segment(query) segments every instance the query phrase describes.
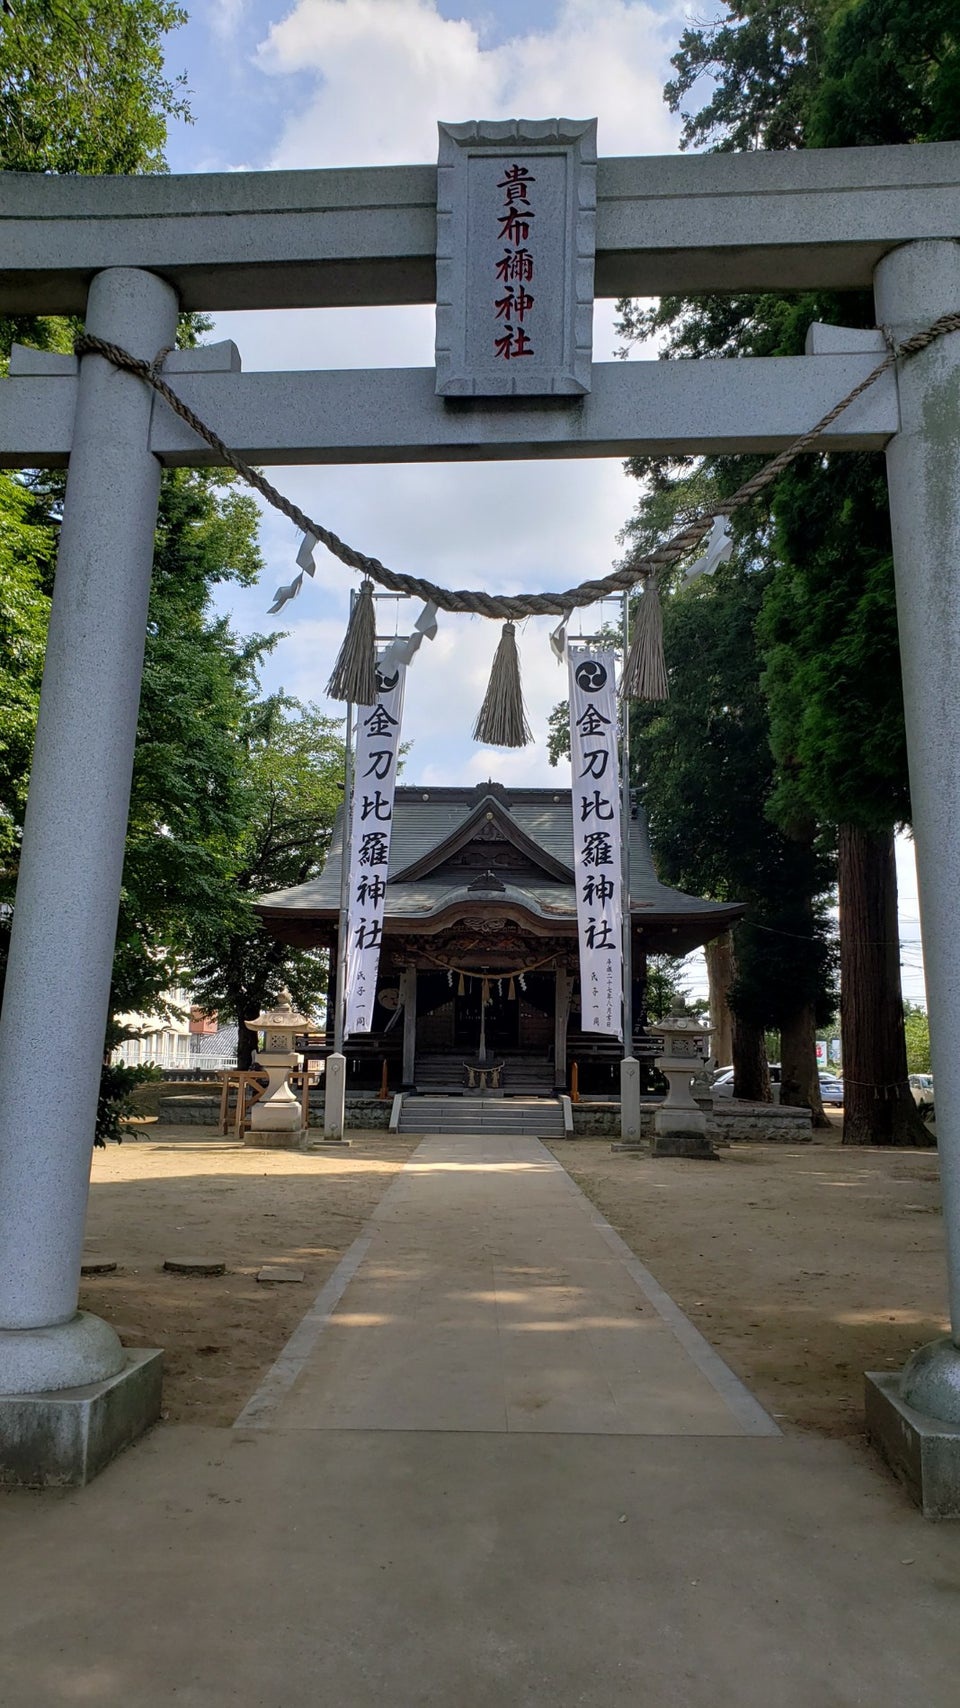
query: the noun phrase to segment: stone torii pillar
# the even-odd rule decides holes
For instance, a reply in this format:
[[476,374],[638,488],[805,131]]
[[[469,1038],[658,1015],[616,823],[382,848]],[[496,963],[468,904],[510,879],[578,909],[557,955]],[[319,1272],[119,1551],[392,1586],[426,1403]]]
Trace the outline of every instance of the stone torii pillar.
[[[902,364],[899,375],[900,429],[887,445],[886,458],[894,551],[905,717],[932,1056],[937,1093],[939,1163],[942,1183],[951,1333],[916,1352],[901,1375],[870,1374],[866,1394],[868,1429],[892,1463],[914,1488],[927,1516],[960,1511],[960,1057],[960,961],[957,923],[960,892],[960,334],[953,332]],[[960,307],[960,242],[928,239],[904,245],[881,260],[875,275],[877,318],[900,341]]]
[[[126,1354],[111,1326],[77,1309],[91,1154],[105,1033],[137,721],[161,469],[148,444],[154,398],[139,379],[117,371],[103,358],[87,354],[82,361],[0,1035],[0,1395],[32,1397],[0,1400],[0,1477],[10,1480],[82,1481],[158,1414],[161,1354]],[[175,341],[179,300],[169,284],[140,269],[115,268],[95,275],[88,294],[87,329],[150,360]],[[89,1391],[82,1404],[57,1403],[57,1393],[82,1386]],[[52,1033],[56,1039],[56,1072],[50,1069]]]

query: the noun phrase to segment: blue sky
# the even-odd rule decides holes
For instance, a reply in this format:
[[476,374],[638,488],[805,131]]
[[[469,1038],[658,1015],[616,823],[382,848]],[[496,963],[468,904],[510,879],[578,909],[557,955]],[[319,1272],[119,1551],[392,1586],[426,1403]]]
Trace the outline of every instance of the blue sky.
[[[676,151],[679,125],[661,101],[671,54],[693,11],[676,0],[487,0],[483,5],[441,0],[221,0],[185,0],[193,17],[167,44],[169,74],[185,71],[195,123],[173,128],[167,149],[171,172],[230,171],[435,161],[438,119],[596,115],[601,154],[666,154]],[[618,537],[637,496],[619,461],[584,461],[274,470],[272,476],[300,505],[352,543],[395,567],[447,583],[509,591],[567,584],[605,573],[620,554]],[[519,753],[479,749],[469,738],[500,628],[483,620],[446,617],[436,641],[422,648],[408,681],[404,733],[413,741],[407,779],[444,785],[494,776],[507,783],[541,786],[568,781],[546,761],[546,718],[565,686],[547,645],[548,620],[528,620],[519,636],[528,709],[537,742]],[[216,332],[237,342],[245,369],[433,365],[433,309],[417,308],[221,315]],[[350,580],[343,568],[321,557],[316,578],[278,620],[266,615],[276,586],[291,579],[298,538],[286,521],[267,511],[261,530],[266,569],[260,588],[226,594],[225,605],[239,631],[283,629],[264,683],[320,703],[346,620]],[[912,849],[901,848],[905,993],[922,1000]],[[615,347],[612,303],[596,304],[594,359],[611,360]],[[706,983],[699,967],[691,981],[698,992]]]

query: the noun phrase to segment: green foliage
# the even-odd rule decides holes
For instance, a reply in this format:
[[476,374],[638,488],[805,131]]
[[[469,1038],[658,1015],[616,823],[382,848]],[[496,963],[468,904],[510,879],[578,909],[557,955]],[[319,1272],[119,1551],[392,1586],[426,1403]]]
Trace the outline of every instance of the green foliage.
[[[0,171],[69,174],[157,173],[166,171],[164,151],[169,121],[191,122],[183,75],[171,81],[164,71],[163,38],[186,22],[187,12],[169,0],[18,0],[0,16]],[[73,323],[50,317],[0,317],[0,349],[5,359],[14,338],[39,348],[66,351],[73,347]]]
[[921,1006],[905,1001],[903,1005],[904,1013],[904,1028],[906,1041],[908,1073],[929,1073],[931,1069],[929,1025],[927,1013]]
[[763,685],[770,707],[770,740],[780,766],[769,809],[785,826],[811,816],[877,831],[910,817],[895,599],[888,515],[882,467],[872,458],[857,455],[787,472],[777,485],[777,558],[758,627],[765,663]]
[[223,869],[219,896],[195,916],[182,944],[196,999],[204,1009],[241,1022],[254,1016],[286,983],[304,1011],[314,1010],[326,984],[327,953],[278,943],[262,928],[253,905],[259,895],[301,884],[318,875],[326,858],[335,814],[342,796],[344,757],[342,725],[311,705],[305,705],[280,694],[263,703],[250,705],[238,741],[243,757],[241,821]]
[[182,981],[182,947],[197,924],[222,911],[224,882],[243,832],[247,790],[243,735],[257,696],[257,667],[274,642],[258,635],[241,642],[209,608],[208,587],[229,578],[248,584],[259,570],[256,507],[221,474],[206,471],[177,471],[166,473],[162,486],[114,970],[113,1008],[120,1011],[162,1012],[162,992]]
[[182,76],[171,83],[164,72],[163,37],[186,22],[187,12],[169,0],[17,0],[0,19],[0,164],[4,170],[66,174],[163,171],[168,118],[189,119]]
[[53,552],[53,529],[30,520],[31,499],[19,480],[0,473],[0,900],[11,900],[8,864],[18,843],[37,716],[50,600],[43,589],[44,573]]
[[[785,4],[779,0],[729,0],[726,18],[711,25],[686,28],[672,63],[678,75],[665,86],[664,97],[673,112],[680,111],[684,121],[681,139],[682,148],[702,148],[710,143],[715,151],[794,148],[802,145],[808,105],[815,87],[826,21],[836,8],[837,0],[809,0],[800,4]],[[695,112],[682,109],[687,94],[701,92],[701,79],[706,76],[712,84],[712,94]]]
[[107,1063],[102,1067],[96,1117],[94,1145],[103,1148],[108,1141],[123,1143],[123,1120],[135,1111],[134,1092],[139,1084],[162,1078],[160,1070],[148,1065],[133,1067]]
[[833,6],[819,85],[815,91],[805,140],[812,146],[887,144],[917,141],[957,140],[960,108],[960,18],[955,0],[860,0],[853,2]]
[[676,957],[661,955],[648,957],[644,1004],[648,1021],[657,1022],[669,1015],[686,1014],[699,1014],[704,1004],[691,1003],[690,992],[683,979],[683,959]]
[[[745,822],[757,811],[776,821],[789,840],[815,848],[820,824],[839,824],[847,846],[862,846],[860,883],[845,871],[845,951],[851,954],[866,926],[858,914],[889,868],[882,855],[893,826],[909,815],[892,557],[884,476],[879,456],[804,457],[776,485],[764,516],[755,504],[740,525],[742,562],[763,575],[752,631],[757,688],[767,704],[755,735],[768,738],[775,760],[759,796],[745,803]],[[676,75],[664,93],[672,109],[684,113],[683,143],[719,151],[945,140],[960,136],[956,0],[933,0],[918,7],[901,0],[729,0],[719,21],[686,29],[673,62]],[[658,337],[664,356],[797,355],[811,319],[872,326],[875,312],[868,296],[807,295],[671,298],[653,306],[620,304],[624,340]],[[896,964],[876,966],[869,981],[850,976],[844,1007],[845,1053],[853,1081],[861,1085],[902,1078],[902,1044],[883,1017],[900,1011]],[[792,979],[789,945],[803,927],[755,912],[750,920],[771,932],[771,949],[762,979],[743,961],[735,999],[740,1017],[763,1012],[763,987],[781,943],[781,979]],[[750,470],[715,458],[702,465],[637,462],[633,471],[649,480],[660,512],[676,481],[711,477],[723,492]],[[915,1142],[894,1100],[879,1123],[851,1097],[846,1122],[856,1142]],[[702,103],[690,112],[683,107],[690,94]],[[818,907],[815,883],[810,896],[814,916]],[[741,927],[737,951],[750,936]],[[745,847],[759,839],[745,830]]]
[[670,700],[658,705],[640,704],[633,709],[631,744],[636,782],[649,819],[651,839],[664,880],[696,893],[747,903],[747,916],[734,932],[737,975],[730,1001],[740,1018],[760,1028],[778,1028],[806,1003],[824,1020],[837,1000],[833,984],[834,949],[825,911],[833,880],[832,847],[808,823],[790,837],[775,826],[765,810],[773,775],[755,639],[756,618],[764,593],[765,574],[731,564],[718,570],[711,583],[668,598],[664,605],[664,635],[671,689]]

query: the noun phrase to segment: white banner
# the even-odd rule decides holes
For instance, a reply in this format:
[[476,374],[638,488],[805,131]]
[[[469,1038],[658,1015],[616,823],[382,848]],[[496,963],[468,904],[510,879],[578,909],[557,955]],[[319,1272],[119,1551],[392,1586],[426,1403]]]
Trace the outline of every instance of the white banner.
[[359,707],[352,802],[347,919],[347,950],[345,1035],[370,1032],[376,992],[390,849],[405,674],[405,665],[395,661],[377,670],[378,695],[374,706]]
[[578,919],[582,1028],[622,1039],[622,874],[615,659],[612,649],[569,647],[568,652],[574,858]]

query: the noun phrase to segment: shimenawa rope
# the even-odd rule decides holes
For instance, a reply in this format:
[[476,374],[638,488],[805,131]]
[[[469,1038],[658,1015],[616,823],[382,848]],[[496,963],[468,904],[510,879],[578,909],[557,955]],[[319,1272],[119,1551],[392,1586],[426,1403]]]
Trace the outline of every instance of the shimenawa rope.
[[273,506],[289,517],[302,532],[312,534],[340,561],[391,591],[422,598],[450,611],[506,620],[541,614],[564,614],[631,587],[687,554],[710,530],[716,517],[731,515],[767,487],[897,361],[918,353],[946,334],[960,330],[960,312],[951,312],[894,347],[870,373],[814,425],[769,462],[729,498],[702,513],[651,553],[601,578],[584,581],[566,591],[507,595],[490,594],[483,590],[450,590],[421,577],[392,571],[375,558],[363,554],[312,519],[234,451],[168,385],[156,367],[166,353],[162,351],[153,364],[136,357],[118,345],[86,333],[75,340],[76,355],[97,354],[149,384],[184,422],[215,451],[222,464],[232,468]]

